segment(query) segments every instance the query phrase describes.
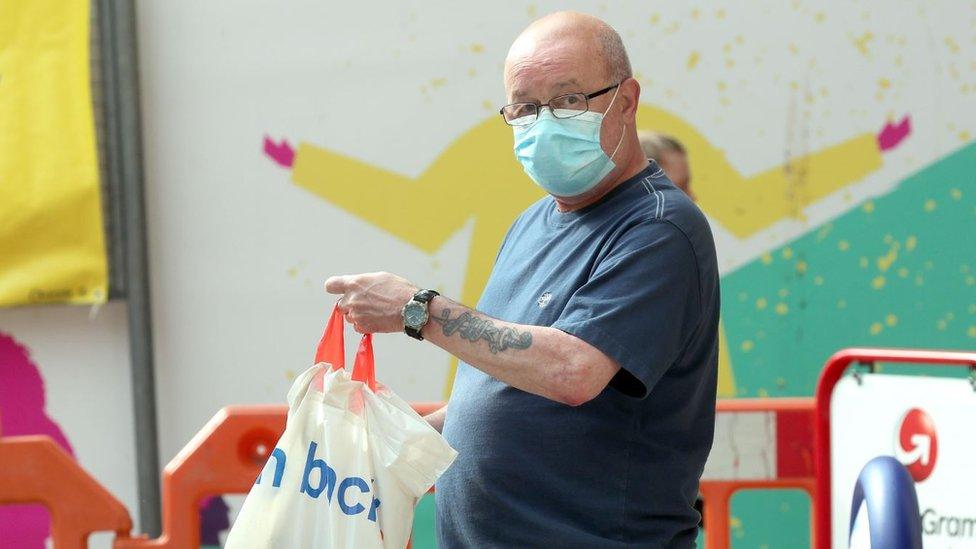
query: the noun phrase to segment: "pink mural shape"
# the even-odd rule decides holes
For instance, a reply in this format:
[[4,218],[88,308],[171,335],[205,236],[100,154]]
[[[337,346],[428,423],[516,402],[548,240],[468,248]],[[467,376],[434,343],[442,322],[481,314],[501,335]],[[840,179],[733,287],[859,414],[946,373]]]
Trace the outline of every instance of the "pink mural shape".
[[277,143],[266,135],[264,139],[263,146],[264,153],[277,164],[285,168],[291,168],[294,162],[295,150],[284,137]]
[[[13,337],[0,332],[0,436],[5,437],[28,435],[47,435],[69,454],[74,456],[70,443],[59,426],[45,413],[45,396],[44,383],[38,368],[31,360],[27,348],[17,342]],[[47,510],[41,505],[0,506],[0,547],[7,549],[36,549],[45,547],[45,540],[50,536],[50,520]]]
[[877,136],[877,140],[879,148],[883,153],[896,147],[906,138],[910,135],[912,128],[910,115],[905,115],[896,125],[888,121]]

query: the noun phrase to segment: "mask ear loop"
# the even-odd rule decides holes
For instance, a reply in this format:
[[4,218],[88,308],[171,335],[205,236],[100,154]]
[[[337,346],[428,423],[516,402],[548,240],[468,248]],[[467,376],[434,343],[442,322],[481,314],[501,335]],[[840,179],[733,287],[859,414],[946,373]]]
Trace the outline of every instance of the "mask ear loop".
[[[608,158],[613,162],[613,158],[621,145],[624,135],[624,131],[626,128],[626,124],[623,124],[620,138],[615,148],[611,154]],[[606,115],[612,107],[620,88],[619,83],[615,90],[614,95],[607,109],[603,114],[605,118]]]

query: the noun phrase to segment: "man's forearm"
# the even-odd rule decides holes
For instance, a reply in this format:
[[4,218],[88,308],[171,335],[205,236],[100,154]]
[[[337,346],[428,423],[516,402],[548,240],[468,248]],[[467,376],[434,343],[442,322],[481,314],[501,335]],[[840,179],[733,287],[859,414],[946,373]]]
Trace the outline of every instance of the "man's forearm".
[[516,324],[495,319],[438,295],[429,305],[430,320],[422,332],[425,338],[471,365],[513,387],[560,402],[572,405],[582,404],[599,394],[619,368],[603,354],[577,338],[555,328]]
[[447,410],[448,406],[446,405],[423,417],[434,429],[440,433],[442,433]]

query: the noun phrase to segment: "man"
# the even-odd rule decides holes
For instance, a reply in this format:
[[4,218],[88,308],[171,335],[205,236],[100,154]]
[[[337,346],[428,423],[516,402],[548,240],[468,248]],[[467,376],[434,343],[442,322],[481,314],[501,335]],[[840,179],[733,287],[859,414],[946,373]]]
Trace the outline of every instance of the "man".
[[642,152],[634,124],[640,91],[618,34],[600,20],[577,13],[555,13],[531,24],[513,43],[505,64],[505,86],[510,104],[500,110],[505,122],[513,126],[516,156],[530,177],[551,195],[531,206],[516,220],[505,239],[477,309],[467,307],[388,273],[333,277],[326,282],[326,291],[341,295],[339,306],[359,332],[405,332],[429,340],[461,359],[449,405],[427,418],[459,452],[459,457],[436,485],[439,547],[692,547],[699,517],[692,504],[713,436],[719,299],[714,243],[701,211]]
[[690,169],[685,148],[678,140],[673,137],[649,131],[641,131],[639,135],[641,146],[647,158],[654,160],[665,172],[674,185],[683,191],[694,201],[695,197],[690,187],[691,175]]

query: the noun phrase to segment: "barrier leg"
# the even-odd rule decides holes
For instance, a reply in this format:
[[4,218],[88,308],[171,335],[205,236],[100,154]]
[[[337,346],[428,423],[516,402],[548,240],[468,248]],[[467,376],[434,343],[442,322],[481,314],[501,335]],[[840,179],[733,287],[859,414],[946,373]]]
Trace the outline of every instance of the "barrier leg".
[[95,531],[111,531],[122,537],[127,537],[132,527],[131,519],[124,506],[52,440],[45,436],[0,437],[0,504],[39,503],[47,507],[51,516],[51,535],[56,549],[83,549],[87,547],[87,537]]

